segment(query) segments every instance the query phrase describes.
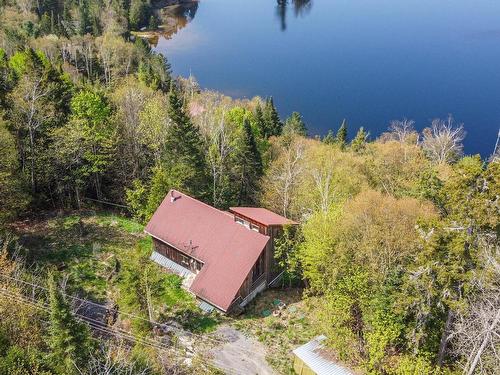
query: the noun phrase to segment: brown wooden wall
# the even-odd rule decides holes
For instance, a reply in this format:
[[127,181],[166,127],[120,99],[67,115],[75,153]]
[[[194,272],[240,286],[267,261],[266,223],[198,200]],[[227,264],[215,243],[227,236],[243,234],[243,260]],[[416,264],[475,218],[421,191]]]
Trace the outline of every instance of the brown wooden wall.
[[[252,269],[246,278],[239,290],[237,295],[235,297],[236,300],[239,296],[242,300],[243,299],[248,296],[251,292],[265,280],[267,279],[267,273],[265,267],[262,273],[258,278],[254,278],[254,272],[257,266],[257,262],[252,268]],[[262,255],[265,259],[266,252],[264,248]]]
[[249,222],[252,227],[258,227],[260,233],[269,236],[270,240],[267,245],[265,251],[265,268],[266,278],[269,283],[278,275],[274,254],[274,243],[275,239],[279,237],[283,230],[282,226],[278,225],[271,226],[267,226],[256,221],[250,218],[235,212],[232,212],[235,217],[243,220]]
[[178,264],[190,270],[195,273],[201,270],[203,263],[202,263],[195,259],[160,241],[154,238],[153,237],[153,242],[154,250],[164,256]]

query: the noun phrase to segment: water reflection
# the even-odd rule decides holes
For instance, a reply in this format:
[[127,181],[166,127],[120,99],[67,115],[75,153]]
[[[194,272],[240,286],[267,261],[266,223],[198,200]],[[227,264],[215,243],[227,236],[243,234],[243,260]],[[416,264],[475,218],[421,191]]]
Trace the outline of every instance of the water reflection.
[[311,11],[313,3],[312,0],[277,0],[277,5],[276,7],[277,15],[280,21],[280,26],[282,31],[285,31],[287,27],[287,21],[286,23],[288,8],[289,4],[293,5],[293,10],[295,17],[304,16],[308,14]]
[[197,0],[176,5],[168,6],[161,9],[160,13],[160,17],[162,21],[162,24],[159,29],[150,35],[148,35],[148,40],[150,44],[156,47],[160,37],[162,37],[169,40],[182,29],[188,25],[194,18],[198,9],[199,3]]

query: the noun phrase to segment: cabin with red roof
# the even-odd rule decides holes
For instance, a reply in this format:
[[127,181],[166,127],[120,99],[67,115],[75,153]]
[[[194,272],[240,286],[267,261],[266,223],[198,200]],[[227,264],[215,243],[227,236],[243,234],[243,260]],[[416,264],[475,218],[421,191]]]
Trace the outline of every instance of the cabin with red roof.
[[178,191],[171,190],[153,215],[145,230],[153,239],[153,251],[151,259],[170,271],[183,276],[183,286],[194,294],[200,302],[200,307],[207,311],[216,309],[225,313],[242,308],[247,304],[260,292],[267,288],[278,275],[274,262],[274,239],[278,237],[284,225],[296,223],[266,209],[249,207],[232,207],[229,212],[219,210]]

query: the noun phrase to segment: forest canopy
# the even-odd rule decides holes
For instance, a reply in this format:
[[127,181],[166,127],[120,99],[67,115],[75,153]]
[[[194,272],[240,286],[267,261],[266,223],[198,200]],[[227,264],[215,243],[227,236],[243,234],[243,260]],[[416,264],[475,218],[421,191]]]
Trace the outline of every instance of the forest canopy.
[[[129,33],[155,21],[154,3],[147,0],[64,0],[16,1],[0,0],[0,234],[0,273],[21,272],[13,256],[16,245],[8,233],[13,222],[42,212],[85,209],[91,199],[127,207],[127,213],[143,224],[150,218],[170,188],[177,188],[218,208],[260,205],[300,222],[298,229],[287,229],[276,245],[278,262],[284,268],[287,285],[300,285],[317,334],[327,334],[329,347],[341,361],[361,371],[376,374],[443,374],[447,373],[492,374],[500,367],[500,266],[499,241],[500,156],[464,156],[462,142],[466,132],[452,117],[433,120],[422,133],[416,131],[412,120],[402,119],[388,123],[388,131],[375,139],[361,126],[350,140],[351,125],[345,120],[323,137],[312,137],[298,111],[282,119],[271,97],[238,100],[199,87],[194,78],[173,77],[166,57],[152,50],[147,43]],[[49,327],[36,324],[27,329],[26,322],[38,322],[39,312],[0,296],[0,374],[7,374],[21,363],[34,374],[69,374],[73,361],[83,368],[98,350],[90,334],[71,318],[70,308],[57,291],[59,278],[50,276],[48,304],[52,307]],[[154,272],[144,266],[145,258],[137,258],[123,279],[139,291]],[[140,295],[130,295],[131,304],[145,310]],[[76,345],[86,350],[74,351]]]

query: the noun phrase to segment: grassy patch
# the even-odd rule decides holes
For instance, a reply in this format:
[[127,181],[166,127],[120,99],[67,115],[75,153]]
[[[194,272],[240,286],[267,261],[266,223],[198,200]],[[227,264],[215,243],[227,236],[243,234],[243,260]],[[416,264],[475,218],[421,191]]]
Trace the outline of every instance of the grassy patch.
[[[147,317],[148,301],[154,308],[155,317],[159,317],[160,313],[169,312],[172,317],[179,311],[190,311],[193,318],[199,312],[193,297],[181,287],[181,277],[164,272],[162,268],[149,260],[152,247],[152,239],[143,232],[144,226],[129,218],[106,212],[80,211],[29,222],[18,222],[13,228],[18,234],[23,245],[28,263],[45,270],[54,268],[68,275],[68,285],[70,292],[103,303],[111,299],[118,303],[121,311],[132,313]],[[207,330],[211,323],[205,316],[197,320],[192,318],[188,326],[200,331]]]
[[99,212],[96,216],[96,222],[100,225],[111,227],[117,227],[122,230],[130,234],[139,234],[143,233],[144,227],[143,225],[137,222],[132,219],[122,216],[113,214]]

